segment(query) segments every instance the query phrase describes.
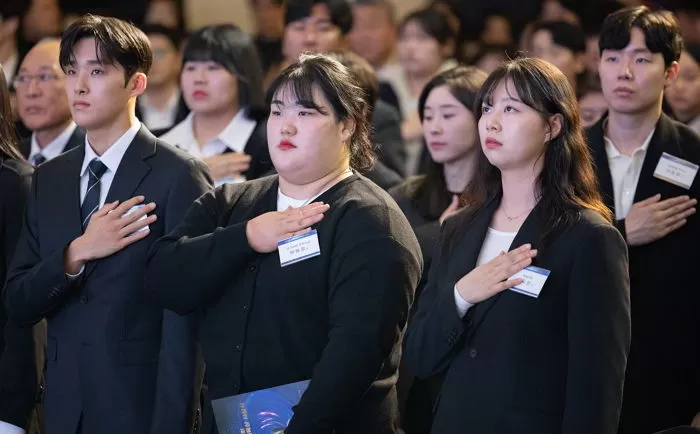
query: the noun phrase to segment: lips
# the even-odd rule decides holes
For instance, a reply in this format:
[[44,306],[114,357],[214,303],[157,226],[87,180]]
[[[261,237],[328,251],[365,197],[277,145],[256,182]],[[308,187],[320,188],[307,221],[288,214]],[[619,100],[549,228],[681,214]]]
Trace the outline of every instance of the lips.
[[493,138],[489,137],[485,139],[485,146],[489,149],[494,149],[499,148],[503,146],[502,143]]
[[289,150],[296,149],[296,146],[291,142],[287,140],[283,140],[278,144],[278,148],[283,151],[287,151]]
[[90,104],[86,102],[82,101],[76,101],[73,103],[73,107],[76,108],[86,108],[90,106]]
[[613,93],[617,96],[622,97],[626,97],[630,96],[635,92],[631,89],[626,87],[618,87],[613,90]]
[[433,149],[437,150],[445,148],[448,145],[444,142],[430,142],[429,146]]
[[202,90],[197,90],[192,93],[193,98],[197,99],[201,99],[206,98],[210,95],[208,93]]
[[26,114],[32,115],[33,114],[38,114],[43,112],[43,110],[41,107],[31,106],[29,107],[25,107],[23,111]]

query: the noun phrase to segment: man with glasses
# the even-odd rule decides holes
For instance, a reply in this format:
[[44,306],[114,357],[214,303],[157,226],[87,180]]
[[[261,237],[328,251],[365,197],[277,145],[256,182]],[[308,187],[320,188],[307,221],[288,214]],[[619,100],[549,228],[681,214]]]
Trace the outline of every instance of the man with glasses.
[[18,113],[24,125],[32,131],[31,137],[22,141],[20,149],[24,156],[35,166],[56,157],[62,153],[84,143],[86,133],[75,125],[72,119],[64,85],[65,76],[59,65],[59,55],[60,41],[56,39],[47,39],[40,42],[31,49],[24,58],[14,79],[14,85],[17,95]]

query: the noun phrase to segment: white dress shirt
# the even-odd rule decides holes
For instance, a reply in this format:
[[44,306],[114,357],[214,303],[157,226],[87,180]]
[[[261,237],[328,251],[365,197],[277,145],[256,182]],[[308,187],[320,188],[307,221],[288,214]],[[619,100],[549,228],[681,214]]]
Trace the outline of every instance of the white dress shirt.
[[[203,159],[221,154],[228,149],[239,153],[243,153],[246,145],[256,126],[257,122],[247,117],[244,110],[239,110],[226,127],[214,138],[202,146],[197,142],[193,128],[193,121],[194,113],[190,113],[187,118],[178,124],[160,138],[166,142],[181,149],[198,158]],[[232,177],[216,180],[217,185],[228,183],[241,182],[245,181],[245,177],[241,176],[236,178]]]
[[25,430],[14,425],[12,425],[8,423],[0,421],[0,434],[25,434]]
[[700,135],[700,116],[697,116],[687,124],[687,126]]
[[[477,260],[475,268],[494,259],[502,252],[508,252],[517,233],[518,232],[505,232],[496,230],[489,227]],[[462,298],[455,284],[454,291],[454,296],[457,309],[460,318],[463,318],[466,313],[473,305]]]
[[156,107],[149,102],[147,94],[144,94],[139,97],[137,101],[141,114],[141,120],[150,131],[164,129],[172,127],[175,123],[177,115],[181,93],[179,89],[171,96],[164,108],[160,109]]
[[34,159],[39,153],[48,161],[60,155],[77,127],[75,123],[71,121],[68,127],[61,132],[57,137],[43,148],[40,147],[36,139],[36,135],[34,132],[31,137],[31,146],[28,160],[32,163],[34,163]]
[[612,179],[615,204],[615,215],[616,220],[621,220],[625,218],[632,206],[639,178],[648,147],[655,131],[655,127],[650,133],[641,146],[633,152],[631,156],[627,156],[620,153],[613,143],[608,137],[604,137],[605,147]]
[[14,78],[14,75],[16,71],[18,66],[19,58],[17,53],[14,54],[2,64],[2,67],[8,87],[10,87]]

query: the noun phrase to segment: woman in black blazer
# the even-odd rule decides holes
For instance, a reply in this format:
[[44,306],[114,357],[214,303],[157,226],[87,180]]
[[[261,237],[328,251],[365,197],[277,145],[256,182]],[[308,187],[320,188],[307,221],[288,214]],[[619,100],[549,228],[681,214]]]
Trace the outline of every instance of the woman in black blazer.
[[[388,434],[397,432],[396,373],[400,356],[402,333],[421,270],[420,248],[407,220],[387,193],[357,172],[373,162],[365,96],[347,68],[327,55],[307,55],[283,71],[269,89],[271,109],[267,125],[270,153],[278,174],[240,184],[222,186],[198,199],[175,231],[157,242],[150,252],[145,286],[159,304],[181,314],[201,314],[199,338],[206,366],[206,379],[211,400],[310,379],[310,383],[288,424],[278,421],[286,434]],[[304,242],[279,242],[298,234]]]
[[258,178],[268,173],[272,169],[265,132],[265,113],[262,79],[263,73],[254,42],[246,32],[231,24],[204,26],[189,37],[183,51],[183,65],[180,79],[183,97],[190,111],[188,116],[160,138],[204,160],[217,184],[237,182]]
[[[12,120],[8,88],[3,75],[0,73],[0,289],[4,286],[7,271],[19,236],[26,200],[30,189],[32,166],[24,160],[17,148],[18,142]],[[34,406],[37,388],[32,329],[18,327],[8,320],[4,306],[0,300],[0,330],[4,330],[0,337],[0,432],[5,432],[9,425],[26,429],[31,411]]]
[[627,253],[624,240],[611,223],[611,212],[604,205],[596,189],[591,159],[583,138],[574,91],[563,74],[552,65],[537,59],[521,59],[509,62],[492,73],[480,91],[476,103],[481,150],[476,175],[465,192],[466,208],[445,222],[425,290],[406,334],[405,357],[420,377],[447,370],[438,402],[432,432],[438,434],[563,433],[616,434],[630,337],[629,284]]

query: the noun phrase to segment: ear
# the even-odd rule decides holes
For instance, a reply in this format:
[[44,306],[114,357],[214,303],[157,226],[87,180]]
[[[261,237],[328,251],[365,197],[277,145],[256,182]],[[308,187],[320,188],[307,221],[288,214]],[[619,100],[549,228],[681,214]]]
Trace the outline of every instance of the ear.
[[342,121],[342,125],[341,136],[343,143],[347,143],[350,139],[354,133],[356,128],[356,121],[352,118],[348,117],[345,121]]
[[670,84],[674,81],[675,81],[678,75],[679,71],[679,64],[676,60],[666,69],[665,76],[665,86],[671,85]]
[[560,113],[550,116],[547,122],[548,126],[548,131],[545,138],[546,142],[548,142],[556,138],[560,135],[563,125],[563,117]]
[[147,75],[141,72],[135,72],[127,84],[127,88],[129,89],[130,97],[137,97],[144,93],[147,86]]

